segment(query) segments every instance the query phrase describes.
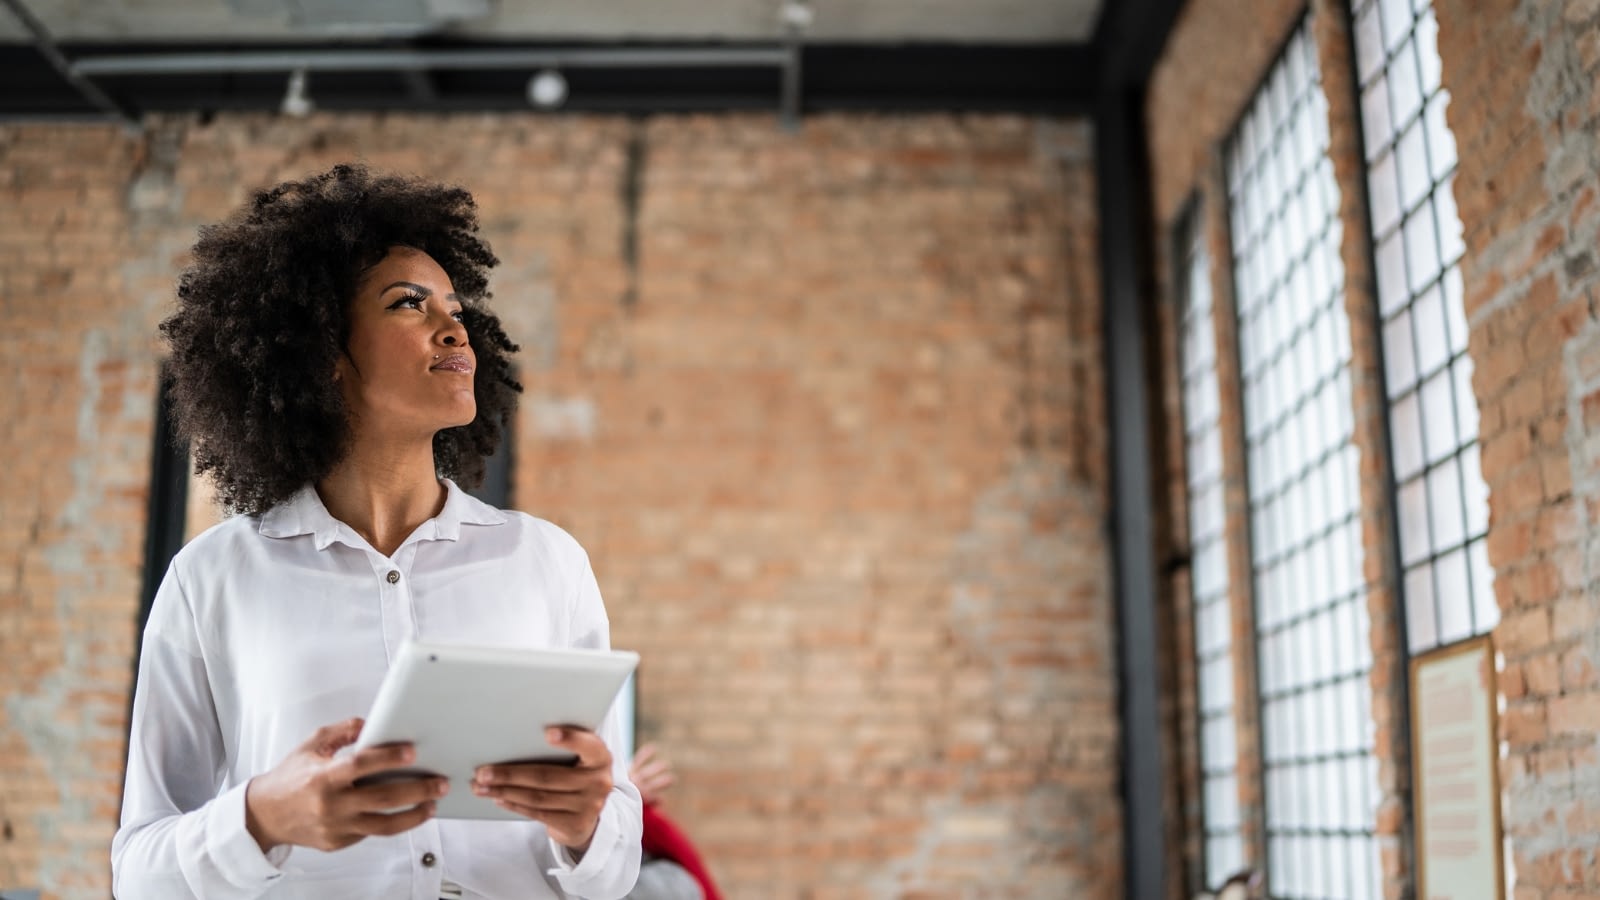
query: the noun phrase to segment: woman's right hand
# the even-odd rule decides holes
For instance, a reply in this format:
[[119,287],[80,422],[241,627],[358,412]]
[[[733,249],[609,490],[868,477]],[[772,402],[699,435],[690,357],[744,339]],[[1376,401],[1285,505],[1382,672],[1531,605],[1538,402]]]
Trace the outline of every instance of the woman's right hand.
[[250,780],[245,796],[247,828],[264,852],[281,845],[299,845],[325,851],[339,850],[374,835],[396,835],[416,827],[433,816],[436,799],[449,792],[445,778],[426,778],[357,787],[353,782],[365,776],[406,766],[415,758],[410,744],[385,745],[340,755],[338,751],[355,741],[364,723],[359,718],[323,727],[274,768]]

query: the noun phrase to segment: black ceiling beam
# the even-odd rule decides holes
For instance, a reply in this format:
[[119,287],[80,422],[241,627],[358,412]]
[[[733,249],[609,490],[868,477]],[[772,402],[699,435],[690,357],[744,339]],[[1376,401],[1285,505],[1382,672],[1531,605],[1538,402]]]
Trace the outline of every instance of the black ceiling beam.
[[1106,0],[1091,44],[1099,57],[1098,83],[1108,88],[1117,85],[1144,85],[1157,64],[1178,16],[1183,8],[1184,0]]
[[[44,24],[19,0],[0,0],[0,5],[4,5],[32,39],[34,52],[72,91],[83,102],[108,116],[120,119],[130,126],[136,126],[137,122],[133,113],[119,102],[106,94],[92,81],[73,71],[70,62]],[[77,109],[51,111],[75,113]]]
[[[807,43],[802,49],[799,107],[802,112],[967,110],[1057,114],[1089,114],[1097,92],[1097,55],[1084,44],[1006,45],[930,44],[875,45]],[[776,65],[736,67],[709,65],[666,68],[592,67],[562,69],[570,87],[566,111],[649,112],[719,108],[781,110],[785,101],[782,69]],[[526,110],[525,88],[531,69],[510,67],[466,70],[435,69],[426,71],[431,95],[419,88],[415,69],[371,72],[310,72],[310,95],[320,109]],[[180,109],[279,109],[288,72],[206,73],[174,75],[93,75],[93,84],[134,112]],[[84,111],[92,108],[26,45],[0,45],[0,116]],[[410,44],[99,44],[75,43],[62,48],[71,60],[150,54],[330,50],[548,50],[554,46],[432,40]],[[586,45],[613,49],[688,48],[688,44]],[[721,44],[700,46],[711,50],[741,47]]]

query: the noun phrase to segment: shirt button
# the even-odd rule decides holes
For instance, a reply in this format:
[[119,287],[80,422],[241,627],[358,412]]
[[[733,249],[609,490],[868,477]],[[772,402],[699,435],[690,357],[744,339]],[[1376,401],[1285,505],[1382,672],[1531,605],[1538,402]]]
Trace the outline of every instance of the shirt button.
[[430,868],[436,864],[436,855],[432,852],[425,852],[421,858],[422,866]]
[[398,583],[401,577],[400,573],[396,570],[392,570],[387,574],[386,579],[390,584],[394,584]]

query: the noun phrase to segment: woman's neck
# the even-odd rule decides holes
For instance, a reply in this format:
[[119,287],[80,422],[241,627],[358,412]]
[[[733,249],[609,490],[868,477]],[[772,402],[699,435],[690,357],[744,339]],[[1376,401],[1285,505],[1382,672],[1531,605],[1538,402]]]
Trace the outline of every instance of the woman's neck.
[[399,546],[421,523],[440,513],[448,493],[437,477],[431,442],[403,445],[354,439],[350,452],[334,471],[317,483],[316,490],[330,514],[356,531],[381,553],[390,557]]

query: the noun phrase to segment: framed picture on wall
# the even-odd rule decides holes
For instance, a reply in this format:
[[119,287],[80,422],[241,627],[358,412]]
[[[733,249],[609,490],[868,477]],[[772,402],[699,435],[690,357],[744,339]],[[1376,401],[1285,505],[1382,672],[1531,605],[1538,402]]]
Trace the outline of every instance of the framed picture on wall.
[[1424,900],[1505,899],[1503,843],[1498,776],[1497,701],[1495,660],[1491,640],[1484,636],[1443,647],[1412,658],[1410,672],[1413,766],[1413,810],[1416,833],[1418,897]]

